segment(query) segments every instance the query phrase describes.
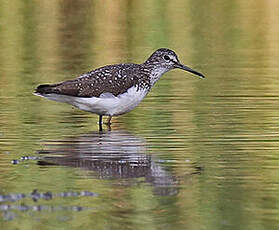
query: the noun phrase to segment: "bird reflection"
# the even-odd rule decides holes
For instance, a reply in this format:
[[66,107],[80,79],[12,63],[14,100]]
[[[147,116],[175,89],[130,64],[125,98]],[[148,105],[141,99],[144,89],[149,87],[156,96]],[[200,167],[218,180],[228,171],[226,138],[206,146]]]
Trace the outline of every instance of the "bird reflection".
[[47,149],[38,152],[45,157],[37,163],[41,165],[60,165],[85,169],[87,170],[94,171],[96,176],[101,179],[117,178],[121,179],[134,178],[142,178],[154,187],[154,193],[158,195],[172,195],[177,193],[177,180],[159,164],[155,158],[147,153],[146,144],[144,139],[135,136],[125,131],[102,131],[100,132],[95,132],[62,140],[49,141],[46,145]]

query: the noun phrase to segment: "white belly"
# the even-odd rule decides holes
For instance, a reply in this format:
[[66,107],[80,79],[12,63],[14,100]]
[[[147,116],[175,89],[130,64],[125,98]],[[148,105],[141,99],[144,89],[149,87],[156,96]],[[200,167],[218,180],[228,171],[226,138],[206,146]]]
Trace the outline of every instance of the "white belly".
[[98,98],[96,97],[86,98],[80,97],[76,97],[64,95],[54,94],[39,95],[51,100],[68,103],[82,110],[98,114],[99,115],[117,116],[128,112],[135,108],[144,98],[148,92],[146,89],[137,91],[137,87],[132,87],[125,93],[121,94],[116,97],[109,93],[105,93]]

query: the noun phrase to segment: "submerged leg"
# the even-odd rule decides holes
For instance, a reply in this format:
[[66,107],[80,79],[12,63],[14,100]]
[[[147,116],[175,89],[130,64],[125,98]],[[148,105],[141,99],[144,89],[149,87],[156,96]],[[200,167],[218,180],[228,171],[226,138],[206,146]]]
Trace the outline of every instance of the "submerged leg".
[[104,130],[102,128],[102,115],[99,115],[99,123],[98,121],[99,125],[99,131],[100,131]]
[[107,121],[106,124],[108,125],[112,124],[111,123],[112,116],[109,116]]
[[99,125],[102,125],[102,115],[99,115]]

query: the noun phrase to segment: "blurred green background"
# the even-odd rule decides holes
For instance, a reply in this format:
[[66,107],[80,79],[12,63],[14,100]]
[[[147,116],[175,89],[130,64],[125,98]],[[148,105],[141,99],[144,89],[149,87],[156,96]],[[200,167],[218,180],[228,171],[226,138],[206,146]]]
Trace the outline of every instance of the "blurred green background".
[[[148,1],[91,1],[87,0],[75,1],[8,1],[0,0],[0,194],[29,193],[34,189],[44,192],[80,191],[87,190],[100,194],[95,198],[53,199],[39,204],[90,206],[93,210],[78,212],[43,212],[11,210],[5,211],[2,205],[8,202],[0,202],[0,229],[6,229],[208,229],[244,229],[263,230],[278,229],[279,213],[278,188],[279,170],[279,119],[278,115],[279,105],[279,4],[278,0],[239,1],[221,0],[204,1],[200,0]],[[155,49],[165,47],[175,50],[181,62],[205,74],[208,78],[200,80],[182,71],[176,70],[164,75],[140,105],[130,113],[113,119],[112,132],[98,133],[97,116],[75,109],[68,105],[48,101],[31,94],[38,84],[57,82],[73,78],[88,71],[107,64],[129,62],[142,63]],[[37,155],[38,152],[48,153],[48,161],[55,162],[54,166],[44,165],[37,161],[22,162],[13,166],[10,161],[26,155]],[[26,199],[15,204],[38,205],[34,201]],[[127,173],[119,173],[119,169],[132,170]],[[99,147],[107,143],[107,149]],[[121,167],[124,159],[127,167]],[[139,158],[144,159],[144,167]],[[110,156],[110,160],[101,157]]]

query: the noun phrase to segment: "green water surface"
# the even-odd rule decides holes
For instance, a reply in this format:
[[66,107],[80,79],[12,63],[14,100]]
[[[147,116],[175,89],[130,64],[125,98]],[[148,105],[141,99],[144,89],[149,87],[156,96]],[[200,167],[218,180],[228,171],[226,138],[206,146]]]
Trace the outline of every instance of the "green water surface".
[[[279,229],[279,15],[279,2],[275,0],[262,1],[220,0],[204,1],[200,0],[148,1],[73,1],[8,1],[0,0],[0,229],[80,229],[143,229],[236,230],[271,230]],[[98,116],[79,110],[68,105],[50,101],[35,96],[31,93],[38,84],[53,83],[73,78],[92,69],[108,64],[127,62],[142,63],[155,49],[166,46],[176,51],[181,62],[205,74],[207,78],[202,80],[180,70],[175,70],[165,74],[139,106],[128,114],[114,118],[111,130],[98,131]],[[52,193],[89,191],[99,194],[95,196],[63,197],[57,196],[50,199],[33,199],[29,196],[36,188],[39,193]],[[1,199],[5,195],[22,193],[28,196],[15,201]],[[35,160],[20,160],[24,156],[40,157]],[[12,160],[19,160],[19,164],[11,164]]]

